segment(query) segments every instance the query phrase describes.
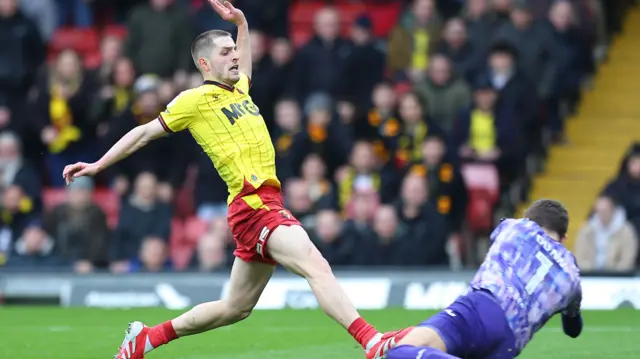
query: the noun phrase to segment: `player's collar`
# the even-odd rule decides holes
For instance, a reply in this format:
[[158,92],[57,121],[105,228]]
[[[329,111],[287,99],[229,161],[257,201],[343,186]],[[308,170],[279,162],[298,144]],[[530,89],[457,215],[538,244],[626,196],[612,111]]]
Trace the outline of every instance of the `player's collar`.
[[211,80],[207,80],[203,82],[205,83],[204,84],[210,85],[214,85],[219,87],[225,90],[232,92],[234,92],[235,88],[226,84],[219,82]]

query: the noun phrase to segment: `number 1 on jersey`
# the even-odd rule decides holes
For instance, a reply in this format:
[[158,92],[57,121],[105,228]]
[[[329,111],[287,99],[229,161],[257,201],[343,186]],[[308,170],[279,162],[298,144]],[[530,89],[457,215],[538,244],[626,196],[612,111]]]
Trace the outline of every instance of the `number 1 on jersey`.
[[529,281],[525,288],[526,292],[532,295],[535,290],[542,282],[553,266],[553,262],[546,256],[541,252],[536,252],[536,259],[540,260],[540,265],[534,274]]

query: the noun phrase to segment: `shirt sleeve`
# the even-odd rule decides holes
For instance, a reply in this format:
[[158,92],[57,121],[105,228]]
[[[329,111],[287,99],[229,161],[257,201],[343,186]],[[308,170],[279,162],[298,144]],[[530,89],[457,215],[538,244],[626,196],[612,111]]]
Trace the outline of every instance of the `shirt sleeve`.
[[241,72],[240,79],[236,84],[236,86],[238,89],[246,94],[248,94],[249,90],[251,86],[251,79],[246,74],[242,73]]
[[181,131],[189,127],[194,117],[194,112],[197,107],[197,96],[194,96],[193,92],[189,91],[184,91],[177,96],[168,104],[166,109],[162,112],[160,114],[158,118],[165,130],[170,133]]

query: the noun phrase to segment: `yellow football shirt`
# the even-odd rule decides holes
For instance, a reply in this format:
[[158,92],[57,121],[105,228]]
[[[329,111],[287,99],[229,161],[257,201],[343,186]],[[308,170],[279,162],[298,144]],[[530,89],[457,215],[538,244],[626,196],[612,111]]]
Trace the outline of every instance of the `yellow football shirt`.
[[270,136],[263,118],[249,95],[250,80],[244,73],[234,87],[213,81],[207,81],[200,87],[184,91],[175,98],[159,116],[160,121],[167,132],[176,132],[188,129],[193,137],[211,159],[216,169],[229,188],[228,204],[240,194],[245,195],[265,184],[281,187],[276,175],[275,152]]

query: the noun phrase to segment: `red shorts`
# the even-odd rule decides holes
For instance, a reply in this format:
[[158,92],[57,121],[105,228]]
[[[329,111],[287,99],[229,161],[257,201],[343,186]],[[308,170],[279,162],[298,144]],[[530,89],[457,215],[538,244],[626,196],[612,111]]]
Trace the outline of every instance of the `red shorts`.
[[299,221],[293,217],[289,211],[284,208],[281,194],[279,188],[268,186],[262,186],[250,194],[237,197],[229,206],[228,215],[228,223],[237,246],[234,255],[247,262],[256,261],[276,265],[275,261],[268,257],[266,246],[271,233],[280,225],[300,225]]

